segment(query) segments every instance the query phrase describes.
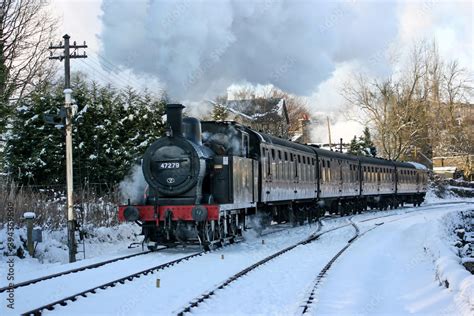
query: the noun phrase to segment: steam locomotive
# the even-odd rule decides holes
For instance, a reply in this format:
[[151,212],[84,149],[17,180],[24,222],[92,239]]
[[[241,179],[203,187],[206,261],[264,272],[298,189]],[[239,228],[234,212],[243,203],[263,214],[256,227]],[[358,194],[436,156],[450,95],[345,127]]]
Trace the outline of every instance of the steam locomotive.
[[231,242],[240,235],[251,217],[256,218],[260,227],[276,222],[290,222],[294,225],[312,221],[328,212],[334,214],[354,214],[370,208],[388,209],[398,207],[404,203],[412,203],[415,207],[423,202],[427,189],[427,171],[419,165],[368,157],[360,157],[321,149],[316,146],[299,144],[260,132],[234,122],[201,121],[190,117],[183,118],[181,104],[167,104],[167,135],[159,138],[145,152],[142,162],[143,175],[149,187],[144,203],[137,205],[119,205],[119,221],[133,221],[141,226],[147,247],[152,250],[161,245],[197,243],[206,248],[225,242]]

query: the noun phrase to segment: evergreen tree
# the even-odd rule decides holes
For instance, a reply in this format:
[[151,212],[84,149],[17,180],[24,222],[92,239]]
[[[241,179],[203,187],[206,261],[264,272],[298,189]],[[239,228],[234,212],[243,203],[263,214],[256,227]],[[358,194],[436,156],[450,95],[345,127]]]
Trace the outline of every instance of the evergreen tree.
[[348,153],[355,155],[359,155],[361,154],[360,145],[359,141],[358,141],[356,136],[354,136],[354,137],[351,141]]
[[359,139],[361,150],[362,150],[364,155],[368,156],[372,156],[375,157],[376,155],[376,148],[371,138],[371,136],[370,131],[368,127],[365,127],[363,134]]
[[37,184],[46,183],[51,184],[63,182],[65,163],[65,154],[64,135],[61,129],[56,126],[44,124],[43,117],[46,114],[58,114],[60,107],[63,103],[64,98],[61,91],[53,86],[47,83],[40,86],[17,108],[16,115],[6,147],[5,154],[6,166],[7,170],[14,179],[24,184]]
[[215,102],[213,105],[213,107],[211,115],[211,119],[217,121],[224,121],[228,118],[229,114],[227,107],[223,104],[226,104],[227,100],[227,96],[219,96],[215,98]]
[[[127,174],[135,161],[141,157],[149,144],[162,135],[164,129],[161,118],[164,107],[164,102],[154,99],[148,91],[138,92],[130,88],[120,91],[111,86],[102,86],[95,82],[88,82],[86,76],[75,74],[72,79],[73,98],[77,107],[77,113],[74,118],[73,143],[74,175],[75,185],[82,185],[86,182],[113,184],[120,182]],[[65,157],[64,130],[44,123],[42,114],[58,114],[64,102],[63,88],[61,83],[43,84],[37,89],[19,110],[15,118],[13,128],[6,147],[6,157],[7,167],[14,179],[24,184],[48,184],[65,182]]]
[[217,103],[214,107],[212,113],[212,120],[219,121],[224,121],[227,119],[228,115],[228,111],[226,107],[220,103]]
[[371,139],[371,135],[369,130],[366,126],[363,132],[363,135],[359,137],[359,140],[355,135],[354,137],[351,141],[348,153],[355,155],[362,156],[371,156],[375,157],[376,155],[376,149]]

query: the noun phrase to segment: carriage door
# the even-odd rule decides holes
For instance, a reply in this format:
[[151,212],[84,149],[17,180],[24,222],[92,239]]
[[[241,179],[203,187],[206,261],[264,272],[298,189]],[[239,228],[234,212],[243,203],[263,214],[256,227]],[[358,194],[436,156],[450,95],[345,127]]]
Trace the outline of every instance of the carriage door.
[[259,180],[261,183],[261,200],[266,201],[271,200],[271,196],[272,174],[272,168],[271,149],[267,147],[263,147],[262,152],[261,165],[262,163],[261,170],[261,176]]
[[339,172],[339,186],[338,190],[340,194],[341,195],[342,195],[343,187],[343,175],[344,169],[342,160],[338,160]]
[[415,171],[416,177],[416,191],[419,192],[420,192],[421,189],[420,184],[420,174],[418,170]]
[[293,179],[293,187],[292,185],[293,192],[294,193],[293,195],[295,199],[299,190],[299,173],[298,169],[299,165],[298,163],[302,161],[300,160],[299,160],[301,156],[296,154],[290,153],[290,164],[292,165],[293,171],[292,169]]

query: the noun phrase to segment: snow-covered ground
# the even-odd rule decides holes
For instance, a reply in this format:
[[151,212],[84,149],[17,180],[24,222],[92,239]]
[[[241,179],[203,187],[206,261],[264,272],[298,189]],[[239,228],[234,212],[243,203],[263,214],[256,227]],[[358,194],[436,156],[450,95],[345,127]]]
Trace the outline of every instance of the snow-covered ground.
[[[440,285],[439,275],[452,270],[442,268],[442,258],[449,255],[452,260],[454,255],[446,226],[458,211],[474,209],[473,204],[435,204],[441,201],[432,198],[421,208],[405,208],[397,210],[362,214],[352,217],[363,232],[380,224],[376,228],[359,238],[335,263],[318,289],[316,302],[310,312],[315,314],[348,315],[382,315],[429,314],[472,315],[471,305],[462,286],[446,288]],[[246,232],[245,241],[190,260],[150,275],[93,294],[44,314],[174,314],[190,301],[245,268],[273,253],[308,237],[318,228],[314,225],[284,230],[259,238],[251,231]],[[323,266],[354,236],[355,230],[350,225],[326,234],[312,243],[299,247],[271,261],[228,286],[192,312],[199,314],[295,314]],[[112,280],[198,251],[197,247],[167,250],[128,259],[98,268],[53,279],[15,290],[15,310],[6,309],[6,293],[0,293],[0,314],[18,314]],[[41,263],[34,259],[16,260],[16,282],[140,251],[125,248],[132,240],[124,239],[116,244],[110,243],[105,231],[104,242],[89,246],[91,254],[103,254],[73,264]],[[349,223],[349,217],[324,219],[323,231]],[[1,287],[7,283],[2,274]],[[156,279],[160,279],[160,288],[156,287]],[[123,232],[130,228],[122,227]]]
[[[130,254],[140,252],[141,248],[128,249],[128,246],[133,242],[141,241],[141,237],[139,237],[140,229],[137,225],[131,224],[123,224],[118,226],[105,228],[104,227],[87,229],[89,235],[86,240],[85,249],[86,260],[83,259],[83,253],[79,253],[77,257],[79,261],[72,264],[64,264],[68,262],[68,252],[66,236],[66,230],[46,231],[43,234],[43,242],[38,244],[36,248],[36,258],[32,258],[26,253],[24,259],[15,258],[15,282],[17,283],[50,274],[55,273]],[[26,228],[14,229],[14,242],[16,247],[21,246],[26,236]],[[0,271],[4,271],[6,263],[8,258],[4,254],[5,249],[1,249],[0,262]],[[7,240],[7,229],[5,228],[0,230],[0,240]],[[0,277],[0,287],[6,286],[8,282],[6,278]],[[82,246],[79,246],[79,250],[82,250]]]
[[447,212],[454,212],[461,210],[472,209],[473,205],[459,206],[453,207],[447,207],[417,212],[398,221],[392,221],[388,220],[378,228],[368,233],[350,247],[344,256],[336,262],[321,287],[314,314],[333,315],[355,314],[360,315],[384,315],[388,314],[397,315],[415,314],[424,315],[472,315],[473,311],[456,304],[457,296],[455,292],[440,286],[436,276],[436,268],[435,261],[440,257],[440,248],[445,248],[446,252],[451,252],[443,241],[443,232],[440,224],[445,217]]

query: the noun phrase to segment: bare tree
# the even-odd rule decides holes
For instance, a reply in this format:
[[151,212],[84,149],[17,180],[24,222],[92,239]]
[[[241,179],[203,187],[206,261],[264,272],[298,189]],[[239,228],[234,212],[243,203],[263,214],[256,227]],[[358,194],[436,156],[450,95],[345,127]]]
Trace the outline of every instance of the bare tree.
[[4,130],[6,122],[5,118],[11,114],[14,106],[10,99],[20,100],[36,85],[52,75],[54,70],[47,57],[47,49],[53,38],[57,23],[55,19],[48,13],[45,7],[45,1],[37,0],[2,0],[0,11],[0,114],[2,118],[0,122],[0,134]]
[[374,129],[374,139],[383,157],[391,159],[403,158],[412,152],[414,148],[422,151],[424,155],[431,157],[434,151],[453,147],[466,150],[470,141],[468,124],[460,124],[460,119],[459,109],[467,107],[471,107],[468,102],[472,88],[468,80],[469,76],[464,69],[460,68],[457,62],[445,63],[440,57],[435,43],[427,43],[422,42],[412,48],[408,64],[401,68],[402,70],[394,76],[383,80],[371,79],[361,74],[356,75],[353,80],[345,85],[342,93],[350,105],[356,107],[361,115],[357,118],[365,125],[370,124]]

